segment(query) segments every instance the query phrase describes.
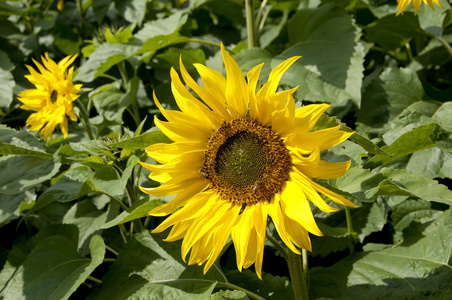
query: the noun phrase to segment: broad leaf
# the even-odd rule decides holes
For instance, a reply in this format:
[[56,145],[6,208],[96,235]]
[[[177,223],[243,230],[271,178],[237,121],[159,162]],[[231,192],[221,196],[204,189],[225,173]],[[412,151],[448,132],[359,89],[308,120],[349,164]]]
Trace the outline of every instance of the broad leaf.
[[4,290],[4,300],[12,299],[16,300],[21,299],[68,299],[78,286],[83,283],[96,267],[101,264],[105,254],[105,246],[101,237],[95,236],[91,239],[90,246],[91,258],[86,258],[79,255],[76,250],[76,245],[72,243],[69,239],[61,235],[57,235],[45,238],[33,249]]
[[160,130],[158,130],[147,132],[135,137],[126,140],[115,143],[109,144],[110,147],[120,148],[135,149],[144,149],[149,146],[156,143],[169,143],[171,142]]
[[100,228],[105,229],[113,227],[119,224],[121,224],[145,217],[149,217],[149,212],[156,207],[164,203],[158,199],[154,199],[152,200],[141,200],[136,202],[129,208],[125,211],[109,222],[105,224]]
[[350,99],[359,107],[361,103],[361,85],[363,76],[364,48],[359,41],[361,33],[359,28],[355,25],[351,17],[343,11],[332,9],[330,5],[325,5],[320,8],[308,10],[299,10],[289,21],[288,26],[290,42],[293,46],[286,50],[272,61],[272,68],[289,57],[297,55],[303,56],[286,72],[282,79],[282,83],[285,83],[293,87],[299,84],[300,88],[297,92],[297,99],[304,100],[329,102],[334,106],[345,106]]
[[180,246],[174,242],[164,242],[161,235],[151,235],[148,231],[135,235],[133,240],[125,245],[118,258],[112,265],[109,272],[104,277],[102,286],[91,294],[90,299],[129,299],[142,297],[149,299],[172,299],[176,298],[191,299],[207,299],[218,281],[225,281],[220,272],[213,266],[206,275],[202,275],[202,267],[196,265],[189,266],[181,260]]
[[13,100],[13,88],[15,84],[14,78],[10,71],[15,68],[9,59],[7,55],[4,51],[0,50],[0,103],[0,107],[6,108],[9,107]]
[[449,263],[452,249],[452,218],[450,210],[443,212],[430,226],[410,226],[404,242],[396,247],[389,247],[377,251],[357,253],[328,268],[317,267],[310,270],[310,294],[312,298],[321,297],[332,297],[339,299],[363,298],[368,299],[400,298],[411,299],[422,298],[429,296],[435,299],[446,299],[451,296],[452,283],[450,279],[452,275],[452,267]]
[[389,155],[377,155],[370,159],[364,166],[366,168],[374,168],[392,161],[398,158],[415,152],[421,150],[434,147],[436,141],[443,138],[442,131],[439,125],[435,123],[429,123],[431,124],[420,126],[403,134],[389,146],[381,147]]
[[4,125],[0,125],[0,155],[9,155],[7,154],[16,155],[31,156],[48,159],[53,157],[53,155],[46,152],[41,143],[34,135],[26,131],[18,131],[9,128]]

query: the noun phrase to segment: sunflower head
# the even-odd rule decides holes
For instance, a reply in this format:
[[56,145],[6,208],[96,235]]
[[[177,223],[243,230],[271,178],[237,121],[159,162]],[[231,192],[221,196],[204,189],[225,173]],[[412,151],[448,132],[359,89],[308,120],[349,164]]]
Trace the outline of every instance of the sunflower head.
[[[399,11],[395,14],[398,15],[403,14],[403,12],[410,3],[413,2],[414,7],[415,11],[415,15],[416,15],[421,5],[422,0],[397,0],[398,4],[397,8],[398,10]],[[424,4],[425,4],[429,5],[434,11],[434,3],[436,3],[439,7],[443,8],[441,4],[440,5],[439,0],[423,0]]]
[[77,56],[68,56],[63,59],[57,64],[45,52],[45,57],[41,57],[43,65],[32,59],[40,72],[27,65],[30,75],[25,76],[36,88],[22,91],[17,98],[24,104],[20,107],[25,110],[30,110],[35,111],[28,118],[26,122],[26,126],[31,126],[30,130],[39,131],[44,137],[44,141],[51,136],[58,123],[65,139],[68,132],[68,126],[67,115],[71,120],[76,121],[77,117],[74,112],[72,102],[78,98],[78,92],[82,85],[78,84],[74,85],[72,81],[73,66],[67,72],[67,69]]
[[294,252],[300,254],[299,248],[312,250],[308,232],[318,235],[322,235],[314,220],[309,201],[327,213],[336,210],[328,205],[319,193],[339,204],[354,206],[350,201],[316,183],[313,179],[328,179],[340,177],[350,168],[350,162],[330,163],[320,159],[320,151],[337,145],[353,134],[342,131],[337,127],[311,132],[312,128],[329,105],[308,105],[296,109],[293,96],[296,89],[276,91],[283,73],[300,57],[289,58],[270,72],[268,82],[258,89],[259,74],[263,64],[257,66],[247,73],[247,81],[237,64],[221,44],[221,50],[227,73],[226,78],[216,71],[200,64],[195,65],[204,86],[197,85],[180,60],[181,74],[186,84],[199,96],[200,100],[196,98],[188,91],[175,70],[171,69],[172,91],[180,110],[165,110],[154,95],[155,101],[166,121],[155,118],[155,124],[175,143],[169,144],[155,144],[146,148],[146,153],[161,164],[141,164],[151,172],[149,178],[162,183],[158,188],[140,188],[145,192],[156,196],[177,195],[173,200],[152,210],[149,215],[158,216],[171,215],[153,231],[158,233],[172,226],[166,241],[182,240],[182,256],[184,260],[190,252],[188,264],[205,264],[204,273],[208,270],[219,256],[228,238],[232,237],[237,256],[237,266],[240,271],[254,264],[258,276],[262,278],[261,273],[267,222],[271,218],[282,241]]

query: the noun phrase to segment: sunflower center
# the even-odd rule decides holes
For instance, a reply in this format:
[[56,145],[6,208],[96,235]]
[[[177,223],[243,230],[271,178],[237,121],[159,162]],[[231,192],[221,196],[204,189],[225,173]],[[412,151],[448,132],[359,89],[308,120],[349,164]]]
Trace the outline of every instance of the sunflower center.
[[265,171],[267,164],[267,158],[265,152],[265,143],[254,133],[246,131],[241,131],[230,137],[219,147],[215,163],[215,171],[219,177],[226,183],[236,188],[245,188],[250,185],[253,185],[256,181],[260,179]]
[[273,195],[281,191],[289,176],[292,166],[290,155],[281,138],[269,128],[262,126],[255,121],[246,118],[242,118],[224,122],[217,131],[213,133],[209,140],[205,154],[204,162],[200,172],[203,177],[211,181],[211,187],[217,191],[222,199],[243,205],[255,203],[262,201],[271,201]]
[[58,97],[58,92],[56,90],[52,90],[51,94],[50,95],[50,99],[52,103],[55,103]]

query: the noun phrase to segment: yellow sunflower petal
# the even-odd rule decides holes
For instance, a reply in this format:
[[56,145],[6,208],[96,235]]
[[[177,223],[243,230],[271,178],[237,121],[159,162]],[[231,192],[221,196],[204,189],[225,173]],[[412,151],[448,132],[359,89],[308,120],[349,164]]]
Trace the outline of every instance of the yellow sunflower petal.
[[223,44],[221,44],[221,50],[226,70],[227,76],[227,80],[225,97],[228,105],[228,107],[231,112],[232,117],[245,117],[248,109],[249,97],[247,85],[245,79],[241,70],[237,64],[229,54],[225,51]]
[[323,235],[316,223],[313,216],[311,209],[307,200],[300,186],[293,182],[289,181],[286,186],[281,196],[281,204],[282,210],[285,214],[287,216],[301,225],[307,230],[312,233],[319,236]]
[[199,86],[189,74],[186,69],[182,62],[182,59],[180,59],[180,68],[182,76],[185,82],[212,110],[219,114],[222,118],[226,120],[231,118],[226,108],[226,103],[221,101],[221,99],[219,99],[213,95],[207,90]]

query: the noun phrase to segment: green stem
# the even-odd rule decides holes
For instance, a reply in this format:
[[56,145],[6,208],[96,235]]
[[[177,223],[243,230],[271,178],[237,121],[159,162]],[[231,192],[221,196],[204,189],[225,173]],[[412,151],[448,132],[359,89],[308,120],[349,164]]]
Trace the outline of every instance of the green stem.
[[128,208],[122,201],[115,197],[106,193],[102,193],[105,194],[107,196],[108,196],[119,204],[119,205],[124,211],[128,209]]
[[[306,283],[307,274],[303,274],[301,260],[301,256],[289,250],[288,253],[288,261],[287,261],[289,269],[290,276],[295,299],[298,300],[308,300],[308,291]],[[307,270],[307,265],[306,268]]]
[[136,178],[134,190],[134,195],[135,199],[138,199],[139,183],[140,175],[142,170],[142,166],[143,165],[139,164],[136,172]]
[[216,285],[217,288],[225,288],[235,290],[239,290],[245,293],[248,297],[259,300],[264,300],[266,299],[252,292],[241,287],[228,282],[218,282]]
[[101,283],[102,285],[102,281],[101,280],[91,276],[88,276],[87,279],[96,283],[100,285]]
[[354,246],[355,238],[356,234],[353,229],[352,219],[351,212],[349,207],[345,206],[346,220],[347,224],[348,234],[350,238],[351,242],[349,249],[350,250],[350,254],[353,254],[354,252]]
[[79,99],[75,100],[75,101],[78,106],[80,110],[81,118],[85,126],[88,136],[90,140],[94,140],[94,137],[90,127],[88,114],[85,108],[82,103]]
[[110,262],[114,262],[117,260],[114,258],[104,258],[103,261],[105,263]]
[[288,254],[285,248],[274,238],[267,232],[267,238],[277,249],[281,254],[286,261],[288,261]]
[[452,59],[452,48],[447,41],[446,41],[440,36],[441,37],[436,37],[435,35],[435,37],[445,48],[451,57]]
[[351,213],[350,208],[347,206],[345,206],[346,220],[347,224],[348,234],[351,235],[353,234],[353,227]]
[[127,237],[127,231],[124,225],[125,224],[118,224],[118,226],[120,230],[121,235],[123,239],[124,243],[127,243],[128,242]]
[[302,249],[302,276],[304,280],[306,286],[309,292],[309,275],[308,256],[307,251],[306,249]]
[[107,250],[108,250],[116,256],[120,255],[119,254],[117,251],[107,245],[105,245],[106,249]]
[[248,47],[250,48],[257,47],[257,43],[255,26],[254,19],[253,0],[245,0],[246,14],[246,23],[248,38]]
[[76,2],[77,10],[82,20],[84,19],[84,14],[82,2],[81,0],[76,0]]
[[405,47],[407,51],[408,56],[410,63],[413,62],[413,56],[410,45],[408,44],[410,43],[406,43],[405,46]]
[[147,216],[144,223],[143,227],[146,228],[147,228],[150,222],[151,218],[150,216]]

